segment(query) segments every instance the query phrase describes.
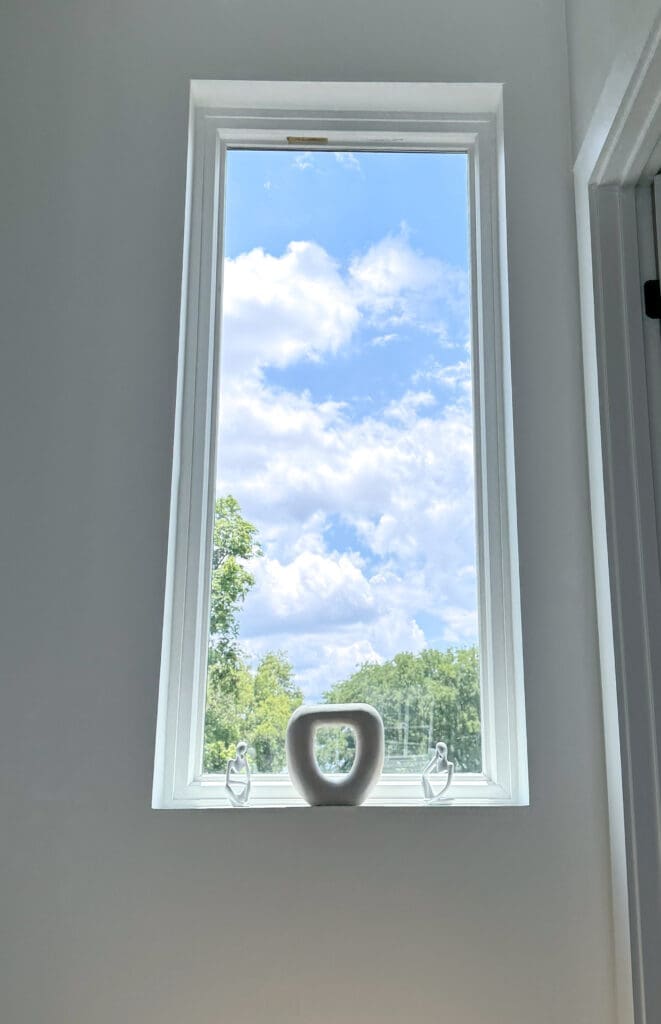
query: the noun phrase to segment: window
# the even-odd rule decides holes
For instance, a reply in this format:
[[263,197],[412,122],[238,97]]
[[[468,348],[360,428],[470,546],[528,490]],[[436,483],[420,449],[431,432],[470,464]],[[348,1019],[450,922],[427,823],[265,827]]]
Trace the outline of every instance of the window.
[[[527,801],[504,269],[502,142],[499,133],[500,87],[283,83],[193,83],[179,382],[154,796],[154,806],[225,806],[224,766],[239,738],[248,742],[253,764],[253,806],[300,804],[287,776],[283,744],[286,721],[299,702],[366,700],[380,708],[386,730],[386,764],[369,804],[420,804],[420,771],[437,739],[447,741],[457,768],[452,803],[522,803]],[[330,772],[348,771],[354,752],[350,733],[318,733],[319,764]]]

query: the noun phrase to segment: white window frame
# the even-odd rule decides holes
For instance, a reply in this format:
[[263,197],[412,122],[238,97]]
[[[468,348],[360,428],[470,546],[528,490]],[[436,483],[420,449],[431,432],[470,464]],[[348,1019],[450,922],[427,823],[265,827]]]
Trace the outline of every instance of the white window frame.
[[[233,82],[192,82],[191,97],[180,337],[169,539],[153,795],[153,807],[227,807],[223,778],[202,773],[216,448],[222,277],[225,154],[229,148],[292,148],[286,137],[324,137],[325,144],[298,146],[305,149],[465,152],[469,161],[479,626],[482,703],[482,773],[456,775],[449,804],[528,804],[528,785],[522,663],[506,267],[504,161],[501,85],[409,83]],[[420,805],[423,799],[419,776],[384,774],[366,805]],[[304,806],[286,774],[254,777],[252,807]]]

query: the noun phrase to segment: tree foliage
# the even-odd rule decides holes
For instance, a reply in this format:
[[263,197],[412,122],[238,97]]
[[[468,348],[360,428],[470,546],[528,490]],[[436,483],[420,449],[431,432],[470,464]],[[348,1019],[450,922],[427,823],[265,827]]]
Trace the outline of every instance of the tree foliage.
[[[253,669],[248,663],[238,644],[238,617],[244,601],[255,581],[246,563],[262,555],[256,528],[243,517],[238,502],[231,495],[218,499],[215,507],[211,594],[209,653],[205,725],[204,768],[210,772],[223,772],[240,739],[247,741],[253,767],[259,772],[279,772],[285,769],[285,732],[290,715],[303,701],[303,693],[294,682],[292,666],[283,652],[268,652]],[[479,771],[481,767],[479,662],[476,646],[443,650],[427,649],[418,654],[401,653],[383,664],[365,663],[348,678],[333,685],[323,696],[326,703],[368,702],[377,708],[383,718],[386,738],[386,772],[420,772],[439,738],[445,740],[458,771]],[[329,772],[349,771],[355,754],[353,733],[348,729],[318,729],[316,747],[320,767]]]
[[240,659],[232,659],[229,663],[222,659],[211,665],[208,672],[204,765],[206,772],[224,771],[229,757],[234,757],[236,745],[240,740],[247,740],[254,768],[260,772],[281,772],[285,767],[284,738],[287,724],[292,713],[303,701],[303,693],[292,682],[293,671],[290,664],[282,654],[270,651],[261,659],[254,672]]
[[[442,739],[447,743],[457,771],[480,771],[481,765],[479,664],[477,647],[471,646],[464,648],[450,648],[444,651],[426,649],[418,654],[399,653],[393,659],[382,664],[366,663],[349,678],[331,687],[323,697],[330,703],[366,702],[373,705],[380,713],[384,722],[386,745],[386,772],[417,772],[423,768],[437,740]],[[345,737],[347,748],[353,744],[352,734]],[[345,758],[349,755],[340,748],[340,756]]]
[[284,738],[287,723],[294,709],[302,703],[304,694],[293,684],[293,668],[282,653],[270,652],[264,656],[253,671],[246,662],[238,643],[238,618],[241,607],[255,580],[245,563],[262,555],[256,527],[244,519],[237,499],[230,495],[217,499],[215,507],[212,562],[209,651],[205,723],[204,768],[208,772],[224,771],[228,758],[234,756],[237,742],[248,740],[255,769],[262,772],[279,772],[285,767]]
[[238,628],[238,611],[254,582],[254,578],[244,563],[262,555],[262,550],[257,538],[257,529],[242,516],[238,501],[229,495],[217,499],[215,506],[212,559],[210,617],[210,662],[236,657],[238,652],[237,642]]

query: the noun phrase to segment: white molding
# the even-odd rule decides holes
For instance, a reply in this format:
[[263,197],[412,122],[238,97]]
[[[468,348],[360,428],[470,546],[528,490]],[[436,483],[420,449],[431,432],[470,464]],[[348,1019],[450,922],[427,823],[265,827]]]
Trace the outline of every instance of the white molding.
[[[509,792],[482,774],[455,775],[449,797],[434,807],[499,806],[512,806],[512,801]],[[363,806],[370,807],[424,807],[424,802],[420,775],[383,775]],[[174,794],[167,806],[172,808],[233,810],[225,795],[224,777],[202,774],[188,785],[185,790]],[[286,775],[253,775],[250,807],[257,809],[307,806]]]
[[255,110],[312,111],[316,117],[319,111],[336,111],[344,115],[348,112],[356,111],[406,115],[413,111],[438,118],[439,114],[468,117],[477,113],[496,113],[500,106],[502,97],[502,85],[489,83],[353,82],[287,81],[218,81],[192,80],[191,85],[191,103],[194,107],[211,111],[232,110],[251,112]]
[[649,175],[650,163],[661,136],[661,18],[646,38],[634,37],[624,47],[607,82],[575,166],[575,176],[584,374],[594,559],[601,670],[611,851],[616,999],[618,1024],[655,1024],[661,1002],[658,955],[661,944],[661,844],[658,752],[660,719],[653,692],[661,676],[661,590],[646,378],[635,186]]
[[[224,158],[227,147],[287,147],[286,136],[311,130],[327,139],[326,149],[465,151],[469,158],[471,190],[472,297],[477,513],[484,776],[457,777],[453,802],[490,805],[528,803],[528,789],[523,690],[507,300],[502,124],[499,86],[387,85],[340,83],[192,83],[184,271],[171,520],[153,799],[154,807],[227,807],[222,781],[202,774],[202,756],[211,546],[216,456],[215,441],[222,255]],[[421,797],[419,778],[384,777],[378,782],[371,804],[418,805]],[[253,806],[295,806],[300,802],[286,777],[253,777]]]

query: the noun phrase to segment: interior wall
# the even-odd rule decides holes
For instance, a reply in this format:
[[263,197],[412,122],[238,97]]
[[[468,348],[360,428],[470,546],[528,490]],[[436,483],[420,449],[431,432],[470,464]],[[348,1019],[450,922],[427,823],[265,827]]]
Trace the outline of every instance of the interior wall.
[[[471,1024],[614,1024],[606,810],[580,365],[566,40],[563,9],[556,0],[286,0],[114,0],[7,0],[0,15],[1,246],[0,504],[0,990],[5,1024],[167,1024],[247,1021],[384,1024],[443,1016]],[[507,809],[337,809],[225,812],[152,811],[150,805],[173,431],[189,81],[204,78],[504,81],[508,184],[509,258],[524,640],[532,806]]]
[[607,79],[617,60],[626,60],[629,51],[636,53],[637,44],[648,36],[655,19],[661,15],[661,0],[566,0],[571,78],[571,98],[574,132],[574,153],[578,153]]

